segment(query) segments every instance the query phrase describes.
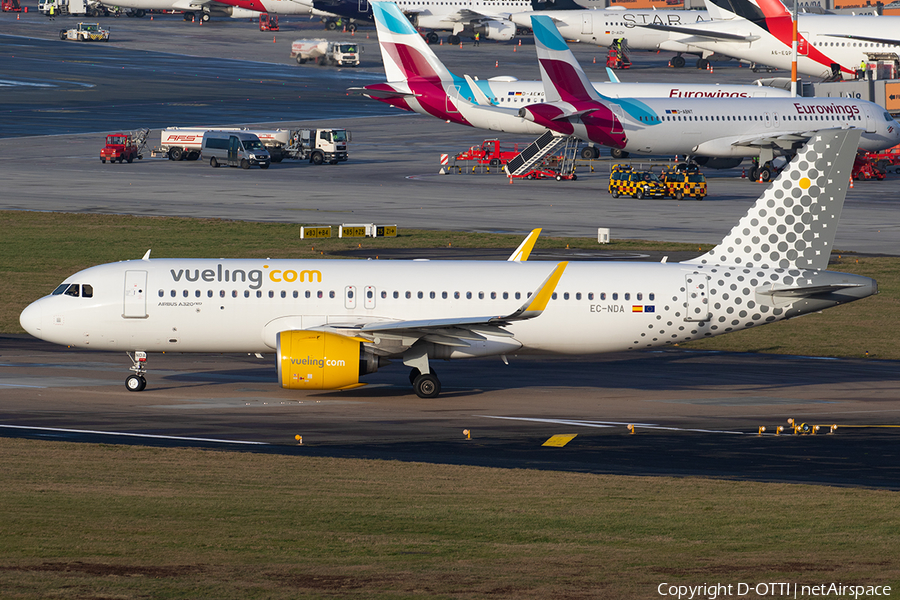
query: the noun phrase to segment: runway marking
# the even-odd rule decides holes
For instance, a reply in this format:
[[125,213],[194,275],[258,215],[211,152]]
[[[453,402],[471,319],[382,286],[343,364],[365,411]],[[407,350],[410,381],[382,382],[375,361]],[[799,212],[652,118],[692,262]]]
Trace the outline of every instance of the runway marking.
[[252,445],[269,445],[268,443],[252,441],[242,441],[207,438],[173,436],[135,433],[72,429],[8,425],[0,424],[0,428],[71,433],[90,434],[158,439],[162,439],[186,441],[194,441],[235,444]]
[[654,424],[627,422],[586,421],[580,420],[512,417],[481,415],[472,415],[478,417],[495,419],[538,422],[560,425],[567,425],[600,428],[608,428],[618,426],[623,426],[632,425],[637,428],[660,430],[727,434],[736,435],[748,435],[748,432],[672,427],[660,426]]

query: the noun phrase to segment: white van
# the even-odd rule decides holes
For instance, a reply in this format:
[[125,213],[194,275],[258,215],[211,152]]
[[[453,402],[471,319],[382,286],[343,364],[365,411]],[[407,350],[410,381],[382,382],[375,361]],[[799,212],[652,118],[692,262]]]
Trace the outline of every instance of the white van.
[[248,169],[254,165],[259,165],[263,169],[267,169],[271,163],[271,157],[256,134],[239,131],[206,131],[203,136],[201,153],[203,158],[208,158],[210,166],[217,167],[221,165],[232,166],[239,166],[244,169]]

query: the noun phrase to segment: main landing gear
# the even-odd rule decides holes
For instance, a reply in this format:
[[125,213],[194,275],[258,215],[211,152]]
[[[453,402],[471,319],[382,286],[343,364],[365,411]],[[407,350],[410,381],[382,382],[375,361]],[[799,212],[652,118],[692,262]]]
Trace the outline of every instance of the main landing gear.
[[409,378],[415,392],[420,398],[434,398],[438,396],[441,390],[441,384],[436,373],[433,369],[428,373],[423,375],[418,368],[413,368],[410,373]]
[[130,353],[126,353],[132,361],[133,365],[129,369],[135,373],[128,376],[125,381],[126,389],[133,392],[143,391],[147,384],[145,376],[146,374],[146,368],[147,354],[143,351],[135,351],[133,357]]

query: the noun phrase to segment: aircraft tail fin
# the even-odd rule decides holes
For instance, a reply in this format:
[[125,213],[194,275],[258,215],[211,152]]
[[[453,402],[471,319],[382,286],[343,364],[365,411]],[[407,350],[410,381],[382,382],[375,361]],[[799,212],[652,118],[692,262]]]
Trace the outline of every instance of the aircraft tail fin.
[[527,261],[534,246],[542,230],[540,227],[532,231],[510,256],[507,260],[514,262],[522,262]]
[[542,15],[533,15],[531,18],[540,69],[545,92],[545,103],[591,101],[602,102],[601,98],[592,85],[550,17]]
[[766,17],[781,17],[790,14],[780,0],[704,0],[710,16],[715,19],[732,19],[736,17],[743,18],[758,24],[764,28],[768,28],[765,24]]
[[409,20],[393,2],[371,2],[380,49],[382,54],[387,82],[406,81],[414,77],[435,78],[445,82],[452,82],[454,77],[437,57]]
[[831,129],[819,131],[798,153],[719,245],[705,254],[684,263],[748,267],[823,270],[827,267],[861,134],[859,128],[847,129]]

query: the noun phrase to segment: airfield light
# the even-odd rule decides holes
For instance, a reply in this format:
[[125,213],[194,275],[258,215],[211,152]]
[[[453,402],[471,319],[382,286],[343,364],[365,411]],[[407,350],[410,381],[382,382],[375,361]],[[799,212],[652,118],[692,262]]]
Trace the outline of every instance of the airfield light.
[[784,428],[783,426],[778,426],[775,431],[775,435],[777,436],[781,434],[783,432]]
[[633,424],[629,424],[628,423],[627,428],[632,436],[635,432],[635,427]]
[[465,436],[467,440],[471,440],[471,431],[468,429],[464,429],[463,431],[463,435]]
[[298,443],[298,445],[302,445],[303,443],[303,439],[301,435],[297,434],[296,436],[295,434],[295,439]]
[[833,434],[837,429],[839,427],[835,424],[834,424],[830,426],[830,430],[829,434]]
[[760,426],[758,430],[758,435],[760,436],[766,431],[766,427],[764,426]]

